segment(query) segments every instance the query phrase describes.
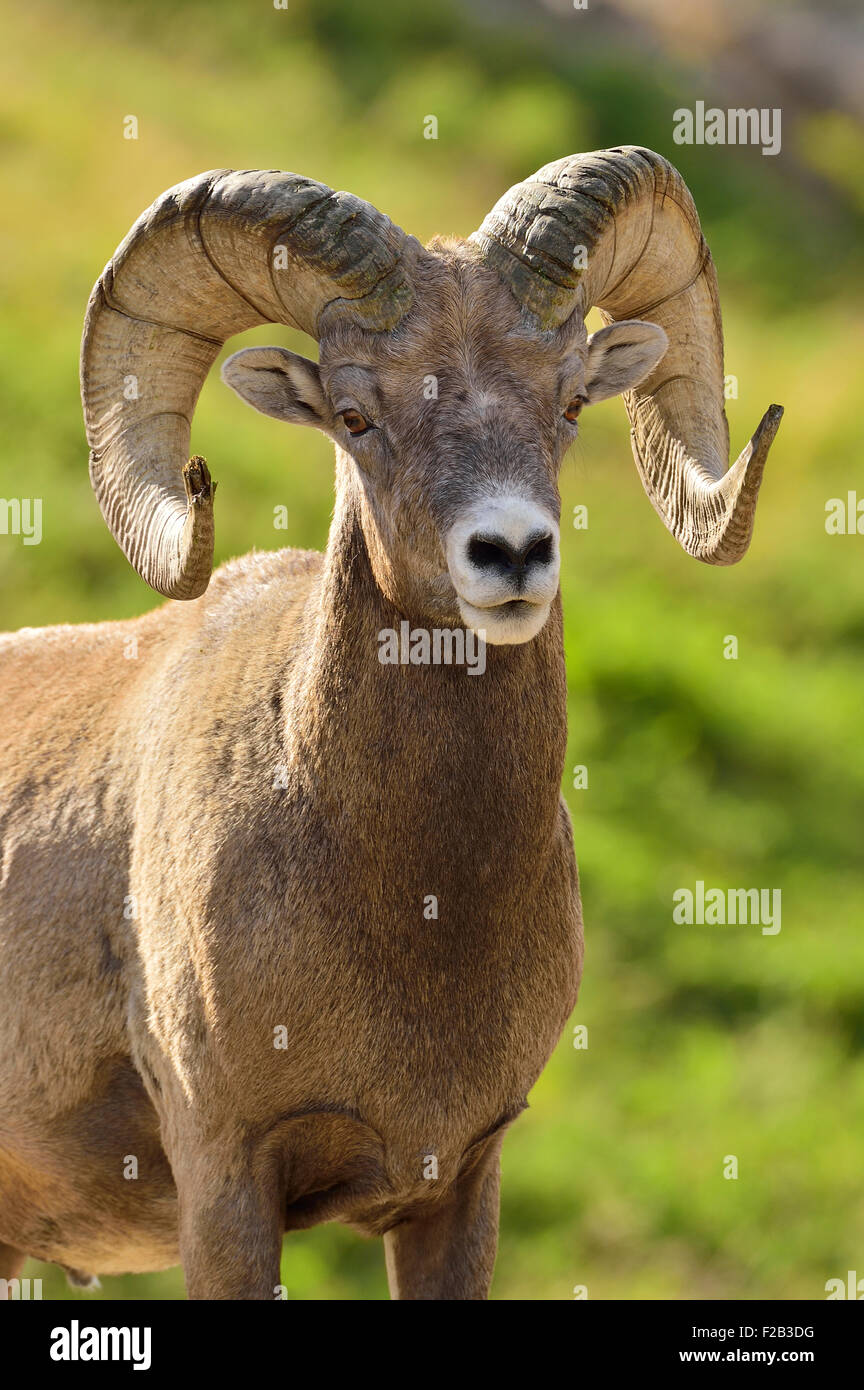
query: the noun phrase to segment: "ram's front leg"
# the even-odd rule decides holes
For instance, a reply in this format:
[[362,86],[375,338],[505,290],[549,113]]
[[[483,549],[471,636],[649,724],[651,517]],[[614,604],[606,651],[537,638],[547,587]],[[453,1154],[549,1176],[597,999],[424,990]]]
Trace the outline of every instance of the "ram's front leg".
[[0,1298],[12,1299],[11,1282],[18,1277],[26,1259],[26,1255],[12,1246],[0,1243]]
[[278,1164],[265,1153],[252,1154],[243,1144],[234,1149],[217,1146],[198,1149],[185,1148],[172,1163],[178,1193],[180,1253],[190,1300],[272,1300],[278,1293],[283,1218]]
[[491,1137],[481,1156],[470,1170],[457,1181],[446,1198],[422,1216],[402,1222],[384,1236],[387,1272],[391,1298],[402,1300],[485,1300],[489,1293],[497,1249],[499,1212],[500,1156],[503,1133]]

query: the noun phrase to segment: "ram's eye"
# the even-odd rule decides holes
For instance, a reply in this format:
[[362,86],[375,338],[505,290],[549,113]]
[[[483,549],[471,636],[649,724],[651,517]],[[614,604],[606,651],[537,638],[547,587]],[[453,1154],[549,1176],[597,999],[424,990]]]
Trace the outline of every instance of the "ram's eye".
[[576,396],[571,400],[564,411],[564,418],[569,422],[575,422],[579,415],[585,403],[584,398]]
[[359,435],[365,433],[368,429],[372,428],[371,422],[366,419],[359,411],[353,410],[347,410],[342,413],[342,418],[345,425],[350,434],[355,435]]

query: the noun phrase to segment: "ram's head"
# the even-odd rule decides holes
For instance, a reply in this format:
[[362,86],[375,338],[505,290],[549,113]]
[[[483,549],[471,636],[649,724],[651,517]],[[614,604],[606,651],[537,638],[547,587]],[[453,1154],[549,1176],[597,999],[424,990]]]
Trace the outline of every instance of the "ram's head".
[[[353,509],[377,584],[407,616],[464,622],[500,644],[529,640],[542,628],[558,588],[558,470],[582,407],[623,391],[637,467],[651,503],[687,553],[709,563],[733,564],[747,549],[764,462],[783,411],[773,405],[731,470],[724,410],[722,333],[714,270],[692,200],[678,173],[657,154],[629,147],[560,160],[508,191],[468,242],[435,241],[425,249],[365,202],[298,176],[269,171],[208,173],[168,191],[137,222],[93,289],[82,349],[82,384],[94,486],[109,527],[140,575],[161,594],[194,599],[206,589],[213,557],[212,486],[203,460],[187,460],[192,415],[204,378],[226,339],[264,321],[291,325],[319,340],[318,364],[277,347],[240,350],[224,364],[223,377],[252,406],[278,418],[321,428],[337,443],[341,504]],[[583,320],[597,305],[607,325],[589,338]]]

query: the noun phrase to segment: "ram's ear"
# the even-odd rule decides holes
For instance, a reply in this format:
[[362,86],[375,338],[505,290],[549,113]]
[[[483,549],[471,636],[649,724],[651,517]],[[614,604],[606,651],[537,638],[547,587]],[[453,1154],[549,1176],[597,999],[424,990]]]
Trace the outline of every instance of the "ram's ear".
[[269,346],[241,349],[226,360],[221,371],[222,378],[241,398],[260,412],[286,422],[310,425],[329,431],[333,425],[332,411],[322,388],[318,365],[281,347]]
[[588,339],[588,354],[585,372],[586,399],[590,405],[632,388],[648,376],[667,351],[668,339],[664,330],[657,325],[639,320],[625,320],[613,323],[592,334]]

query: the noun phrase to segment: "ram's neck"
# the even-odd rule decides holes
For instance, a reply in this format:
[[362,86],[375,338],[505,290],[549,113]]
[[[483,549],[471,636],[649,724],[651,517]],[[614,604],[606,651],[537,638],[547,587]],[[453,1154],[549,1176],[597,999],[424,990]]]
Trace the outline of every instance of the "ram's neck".
[[424,619],[400,613],[387,602],[375,582],[355,504],[342,493],[331,532],[314,631],[287,695],[287,760],[319,805],[327,804],[335,825],[361,839],[372,854],[380,843],[390,856],[402,846],[413,855],[418,882],[433,881],[437,867],[448,858],[456,872],[488,875],[491,863],[522,860],[539,868],[557,831],[558,804],[566,741],[566,693],[560,602],[556,600],[547,627],[534,641],[520,646],[486,648],[484,673],[471,675],[469,665],[381,664],[379,634],[407,619],[413,629],[425,626]]

